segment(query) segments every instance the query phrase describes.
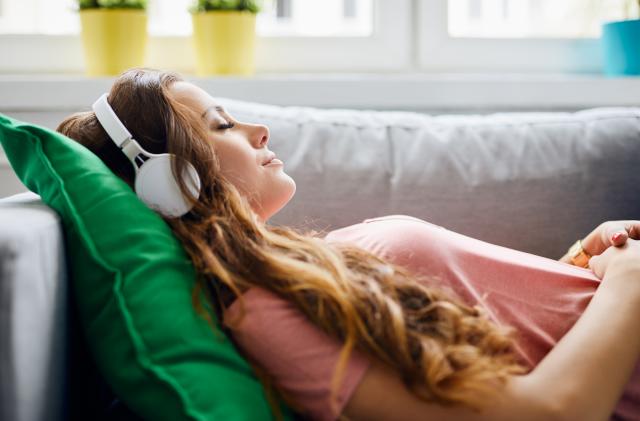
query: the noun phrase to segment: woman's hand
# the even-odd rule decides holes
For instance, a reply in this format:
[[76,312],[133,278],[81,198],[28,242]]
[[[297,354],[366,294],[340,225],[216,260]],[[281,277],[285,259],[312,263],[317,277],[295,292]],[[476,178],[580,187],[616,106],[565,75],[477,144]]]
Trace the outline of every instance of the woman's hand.
[[640,240],[640,221],[628,220],[624,221],[608,221],[601,224],[583,239],[582,243],[583,249],[592,256],[599,255],[612,246],[620,247],[626,243],[628,238]]
[[640,274],[640,241],[630,239],[626,239],[623,245],[615,247],[609,247],[603,252],[598,255],[592,257],[589,261],[589,266],[597,277],[601,279],[607,274],[614,272],[626,271],[628,272],[635,271],[636,274]]

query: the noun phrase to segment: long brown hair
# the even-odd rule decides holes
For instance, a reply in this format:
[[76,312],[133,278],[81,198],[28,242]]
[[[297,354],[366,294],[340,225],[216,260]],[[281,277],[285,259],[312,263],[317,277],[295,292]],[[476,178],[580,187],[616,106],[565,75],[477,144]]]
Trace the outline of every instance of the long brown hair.
[[[203,187],[192,211],[183,217],[166,220],[192,260],[198,275],[196,297],[203,293],[218,318],[231,302],[252,286],[262,287],[293,303],[320,329],[343,343],[332,384],[335,393],[352,350],[356,349],[394,369],[413,393],[425,400],[442,404],[461,404],[478,409],[511,375],[525,372],[514,353],[512,330],[495,324],[477,307],[468,306],[406,270],[360,248],[325,242],[317,232],[300,232],[291,228],[271,226],[259,221],[248,202],[220,173],[217,158],[207,138],[207,129],[195,112],[171,98],[169,89],[173,82],[183,80],[177,74],[147,69],[131,69],[117,78],[110,91],[109,102],[116,113],[143,148],[155,153],[168,152],[192,163],[199,174]],[[84,145],[96,154],[119,176],[132,186],[135,175],[131,163],[107,136],[92,111],[72,115],[62,122],[57,130]],[[257,367],[273,405],[272,382]],[[181,161],[176,159],[175,174],[181,174]],[[289,404],[296,407],[292,401],[282,394]]]

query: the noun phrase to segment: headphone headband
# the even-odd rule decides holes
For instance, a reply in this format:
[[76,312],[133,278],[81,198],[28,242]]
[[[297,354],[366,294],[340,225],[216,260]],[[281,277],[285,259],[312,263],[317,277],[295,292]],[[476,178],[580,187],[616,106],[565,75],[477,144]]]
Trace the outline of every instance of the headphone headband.
[[122,122],[121,122],[108,102],[108,94],[106,93],[99,97],[94,103],[92,107],[98,120],[109,136],[114,141],[118,147],[122,148],[125,142],[132,139],[132,135],[126,128]]

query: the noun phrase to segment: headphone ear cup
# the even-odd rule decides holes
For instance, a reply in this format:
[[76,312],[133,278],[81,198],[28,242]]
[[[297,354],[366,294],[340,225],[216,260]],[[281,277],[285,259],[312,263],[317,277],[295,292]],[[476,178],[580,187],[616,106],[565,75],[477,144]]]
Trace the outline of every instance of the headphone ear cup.
[[[150,158],[139,168],[135,181],[135,191],[139,198],[148,206],[168,217],[178,217],[183,215],[191,210],[191,206],[181,193],[178,183],[174,177],[171,169],[171,165],[173,157],[171,154],[161,154]],[[184,179],[192,196],[196,198],[199,196],[200,188],[200,180],[196,171],[192,164],[187,162],[185,168],[185,172]]]

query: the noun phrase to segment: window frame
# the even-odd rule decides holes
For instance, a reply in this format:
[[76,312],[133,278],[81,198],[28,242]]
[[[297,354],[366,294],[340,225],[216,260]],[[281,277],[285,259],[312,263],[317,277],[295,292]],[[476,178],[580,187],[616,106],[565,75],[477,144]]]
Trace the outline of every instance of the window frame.
[[532,38],[505,39],[489,38],[455,38],[448,35],[448,0],[416,0],[416,22],[421,22],[417,27],[417,66],[425,72],[510,73],[570,73],[574,74],[597,73],[602,72],[600,43],[598,38],[575,39],[571,38],[546,38],[542,39]]
[[[348,72],[369,71],[384,72],[401,71],[411,66],[412,57],[411,20],[412,0],[373,0],[373,34],[367,37],[320,37],[256,36],[256,73],[308,72]],[[84,73],[84,60],[80,35],[0,34],[0,56],[11,58],[0,62],[0,74],[47,74],[56,73],[79,74]],[[190,36],[149,36],[146,66],[173,70],[193,74],[195,69],[195,57]]]

